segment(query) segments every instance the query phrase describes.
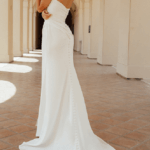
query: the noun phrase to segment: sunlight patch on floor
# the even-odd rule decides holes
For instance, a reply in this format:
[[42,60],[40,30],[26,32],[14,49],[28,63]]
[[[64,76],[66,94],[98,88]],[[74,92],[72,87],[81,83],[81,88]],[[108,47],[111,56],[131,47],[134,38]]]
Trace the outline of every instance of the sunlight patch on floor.
[[38,62],[40,60],[33,58],[28,58],[22,57],[18,57],[14,59],[14,61],[23,62]]
[[29,53],[24,53],[23,56],[32,57],[42,57],[42,55],[36,54],[31,54],[33,53],[29,54],[31,53],[27,54]]
[[16,91],[16,89],[15,85],[8,81],[0,80],[0,103],[2,103],[10,99],[11,97],[15,95]]
[[10,72],[23,73],[27,73],[32,71],[32,67],[25,65],[9,64],[5,65],[7,66],[1,67],[0,66],[0,71]]

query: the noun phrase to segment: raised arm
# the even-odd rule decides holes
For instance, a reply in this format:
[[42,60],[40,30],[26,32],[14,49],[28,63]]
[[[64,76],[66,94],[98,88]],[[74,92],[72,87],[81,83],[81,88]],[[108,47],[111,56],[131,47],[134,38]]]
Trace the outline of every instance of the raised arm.
[[40,13],[45,9],[47,8],[51,1],[52,0],[36,0],[37,6],[37,11]]

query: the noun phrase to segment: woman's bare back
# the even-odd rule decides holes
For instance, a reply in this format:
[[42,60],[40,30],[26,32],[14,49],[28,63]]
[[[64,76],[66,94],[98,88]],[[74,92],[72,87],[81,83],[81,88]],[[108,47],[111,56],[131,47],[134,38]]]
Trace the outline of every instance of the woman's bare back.
[[[36,0],[37,4],[37,11],[40,12],[41,12],[48,7],[52,0]],[[71,7],[74,0],[56,0],[58,1],[64,5],[67,9]]]

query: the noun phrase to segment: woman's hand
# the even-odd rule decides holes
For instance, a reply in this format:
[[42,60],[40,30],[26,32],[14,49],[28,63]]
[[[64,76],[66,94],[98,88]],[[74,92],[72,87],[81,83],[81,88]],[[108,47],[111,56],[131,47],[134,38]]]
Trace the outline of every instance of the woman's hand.
[[43,10],[42,12],[42,16],[44,20],[46,20],[50,18],[52,14],[49,14],[47,10]]

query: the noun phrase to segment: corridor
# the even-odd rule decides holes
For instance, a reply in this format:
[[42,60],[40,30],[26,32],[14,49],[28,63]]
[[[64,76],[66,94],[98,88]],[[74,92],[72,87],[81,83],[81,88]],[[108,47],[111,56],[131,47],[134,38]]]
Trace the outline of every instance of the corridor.
[[[116,74],[115,68],[111,66],[102,66],[96,63],[96,59],[88,59],[86,55],[82,55],[78,52],[74,51],[74,62],[77,73],[85,99],[90,122],[94,132],[96,134],[111,145],[118,150],[150,150],[150,85],[138,80],[133,79],[131,80],[127,80]],[[13,63],[0,63],[0,150],[18,150],[18,146],[24,141],[28,141],[31,139],[35,138],[36,127],[35,126],[38,115],[41,87],[41,70],[42,52],[39,50],[29,52],[29,54],[24,52],[23,57],[15,57]]]

